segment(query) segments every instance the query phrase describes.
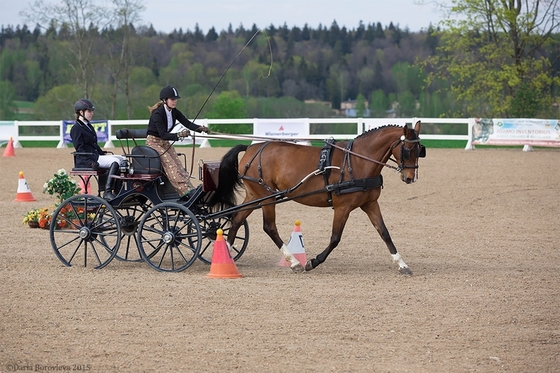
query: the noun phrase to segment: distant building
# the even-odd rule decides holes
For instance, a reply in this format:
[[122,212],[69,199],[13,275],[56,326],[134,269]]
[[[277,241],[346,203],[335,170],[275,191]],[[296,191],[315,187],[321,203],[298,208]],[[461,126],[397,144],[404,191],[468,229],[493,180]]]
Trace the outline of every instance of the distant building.
[[[357,117],[357,112],[356,108],[357,102],[356,100],[349,100],[341,102],[341,112],[347,117]],[[364,102],[366,107],[362,116],[363,117],[370,117],[370,111],[368,107],[368,102],[366,101]]]

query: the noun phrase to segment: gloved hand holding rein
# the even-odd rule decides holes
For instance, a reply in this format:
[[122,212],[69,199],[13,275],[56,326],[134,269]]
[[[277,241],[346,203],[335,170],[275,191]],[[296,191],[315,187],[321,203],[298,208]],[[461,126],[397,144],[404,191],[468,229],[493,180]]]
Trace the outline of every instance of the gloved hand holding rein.
[[178,138],[185,138],[190,136],[190,131],[186,129],[185,129],[181,131],[177,134]]

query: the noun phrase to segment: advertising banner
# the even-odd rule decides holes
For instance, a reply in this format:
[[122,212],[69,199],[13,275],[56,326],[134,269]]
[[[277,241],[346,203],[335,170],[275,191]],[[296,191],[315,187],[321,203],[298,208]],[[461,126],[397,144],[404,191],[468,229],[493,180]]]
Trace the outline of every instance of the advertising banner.
[[309,124],[308,119],[303,118],[301,119],[258,119],[255,121],[253,133],[256,136],[270,137],[270,138],[290,140],[295,140],[299,138],[303,139],[309,136]]
[[17,133],[17,130],[13,121],[0,121],[0,144],[5,143],[3,142],[8,142],[10,138],[16,137]]
[[[96,131],[98,139],[98,142],[102,142],[104,143],[108,141],[109,137],[109,127],[107,121],[92,121],[91,123],[93,127]],[[75,122],[74,121],[64,120],[63,123],[63,140],[64,144],[72,143],[71,139],[70,134],[71,129]]]
[[560,147],[560,124],[558,120],[530,119],[486,119],[478,118],[474,120],[470,133],[472,144],[489,145],[524,145],[541,146]]

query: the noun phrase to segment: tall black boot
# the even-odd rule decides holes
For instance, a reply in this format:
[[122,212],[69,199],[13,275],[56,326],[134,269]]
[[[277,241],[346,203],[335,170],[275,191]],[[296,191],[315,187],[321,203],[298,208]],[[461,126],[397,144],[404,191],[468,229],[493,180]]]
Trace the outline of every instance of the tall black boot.
[[110,176],[115,175],[119,172],[119,165],[117,162],[113,162],[107,173],[107,179],[105,187],[105,191],[102,197],[108,201],[109,201],[115,198],[116,196],[113,192],[113,188],[115,183],[115,179]]

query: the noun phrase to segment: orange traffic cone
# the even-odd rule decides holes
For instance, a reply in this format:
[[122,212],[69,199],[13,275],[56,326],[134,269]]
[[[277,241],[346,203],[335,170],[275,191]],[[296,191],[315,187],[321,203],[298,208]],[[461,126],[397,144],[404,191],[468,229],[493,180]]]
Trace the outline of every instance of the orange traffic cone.
[[223,231],[220,229],[216,230],[217,235],[216,240],[214,243],[212,259],[210,271],[206,277],[215,278],[238,278],[242,276],[238,271],[236,266],[231,256],[226,243],[223,237]]
[[11,157],[15,156],[15,154],[13,144],[13,140],[11,136],[3,154],[4,157]]
[[33,196],[29,187],[24,177],[23,171],[20,171],[19,174],[18,188],[16,197],[15,201],[20,202],[29,202],[36,201],[36,200]]
[[[303,241],[300,225],[301,225],[300,219],[295,221],[295,226],[287,246],[288,249],[298,261],[304,265],[307,261]],[[279,266],[285,266],[290,267],[291,263],[285,260],[283,255],[281,259],[277,264]]]

